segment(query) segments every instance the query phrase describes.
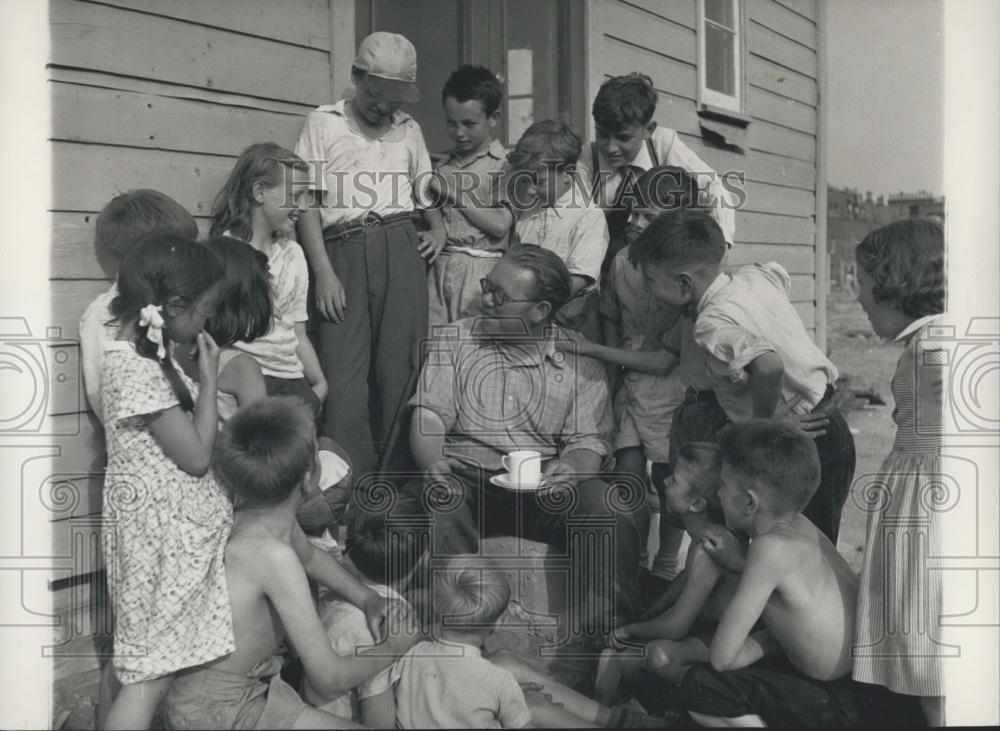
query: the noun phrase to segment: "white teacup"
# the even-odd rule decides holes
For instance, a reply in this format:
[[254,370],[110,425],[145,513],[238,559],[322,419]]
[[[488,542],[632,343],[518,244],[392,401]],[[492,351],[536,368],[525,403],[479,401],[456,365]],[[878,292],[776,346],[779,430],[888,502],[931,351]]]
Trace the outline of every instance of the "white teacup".
[[507,471],[507,479],[510,484],[519,488],[535,487],[539,484],[541,477],[541,456],[539,452],[532,450],[521,450],[512,452],[502,457],[502,465]]

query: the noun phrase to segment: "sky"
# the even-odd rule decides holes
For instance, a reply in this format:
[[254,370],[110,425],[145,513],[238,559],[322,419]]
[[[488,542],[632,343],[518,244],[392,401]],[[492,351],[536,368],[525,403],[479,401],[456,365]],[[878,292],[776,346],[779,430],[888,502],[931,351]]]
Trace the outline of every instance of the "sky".
[[827,150],[829,184],[888,194],[924,190],[941,195],[943,187],[943,141],[944,60],[942,0],[827,0]]

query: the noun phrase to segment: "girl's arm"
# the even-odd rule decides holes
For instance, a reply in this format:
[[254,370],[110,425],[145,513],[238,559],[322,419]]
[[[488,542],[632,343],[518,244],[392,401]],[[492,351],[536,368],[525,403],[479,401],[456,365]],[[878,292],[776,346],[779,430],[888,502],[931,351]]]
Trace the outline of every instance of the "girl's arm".
[[306,322],[298,322],[293,325],[298,344],[295,350],[303,365],[304,376],[312,389],[316,394],[322,404],[328,394],[328,384],[314,348],[306,332]]
[[202,332],[197,335],[199,382],[199,394],[195,405],[193,418],[189,418],[187,414],[179,405],[169,408],[150,417],[147,422],[154,438],[169,459],[187,473],[197,477],[205,476],[210,468],[214,443],[218,429],[217,394],[218,362],[219,349],[209,334]]
[[266,388],[262,373],[258,364],[253,358],[246,354],[241,354],[232,358],[219,374],[218,383],[218,390],[232,395],[236,398],[238,407],[242,408],[248,405],[266,397]]
[[394,693],[394,689],[391,685],[387,690],[377,695],[360,699],[359,703],[360,707],[361,722],[364,726],[375,729],[396,729],[396,707]]
[[556,347],[563,350],[570,350],[575,346],[578,353],[592,357],[639,372],[663,376],[669,374],[676,365],[679,359],[676,355],[666,350],[646,351],[641,350],[633,351],[620,349],[597,344],[582,337],[573,335],[570,330],[570,335],[574,344],[561,340],[556,340]]

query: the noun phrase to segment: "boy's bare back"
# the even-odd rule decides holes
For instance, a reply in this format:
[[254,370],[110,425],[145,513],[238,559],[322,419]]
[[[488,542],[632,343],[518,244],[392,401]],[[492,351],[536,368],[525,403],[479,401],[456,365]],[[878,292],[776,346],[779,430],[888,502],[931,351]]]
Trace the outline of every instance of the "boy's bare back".
[[858,584],[857,577],[826,536],[800,513],[769,531],[757,536],[751,544],[741,584],[762,575],[773,577],[774,588],[763,609],[762,618],[792,664],[804,674],[817,680],[830,681],[848,674],[852,664],[850,649],[853,640]]

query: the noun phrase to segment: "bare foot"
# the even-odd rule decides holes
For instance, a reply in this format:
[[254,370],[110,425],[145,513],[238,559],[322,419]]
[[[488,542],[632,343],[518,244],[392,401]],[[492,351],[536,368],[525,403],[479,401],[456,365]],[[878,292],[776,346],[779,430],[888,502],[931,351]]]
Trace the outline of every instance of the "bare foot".
[[618,651],[611,649],[606,649],[601,652],[598,664],[595,686],[595,701],[609,706],[613,705],[622,674],[621,664]]

